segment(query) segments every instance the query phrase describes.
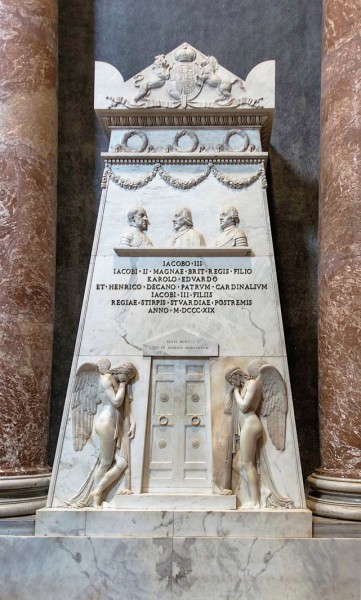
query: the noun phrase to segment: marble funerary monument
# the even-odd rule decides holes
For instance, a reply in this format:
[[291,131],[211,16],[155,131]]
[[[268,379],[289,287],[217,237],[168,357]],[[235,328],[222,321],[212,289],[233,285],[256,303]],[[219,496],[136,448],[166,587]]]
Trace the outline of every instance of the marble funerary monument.
[[[168,54],[156,56],[153,64],[125,83],[117,69],[106,63],[96,63],[95,110],[110,139],[102,182],[103,190],[75,352],[47,508],[37,511],[37,535],[160,535],[159,529],[169,529],[169,535],[222,536],[222,531],[233,537],[311,537],[311,514],[305,506],[268,211],[265,174],[274,106],[275,63],[271,61],[257,65],[244,81],[186,43]],[[212,515],[207,527],[204,523],[204,514]]]

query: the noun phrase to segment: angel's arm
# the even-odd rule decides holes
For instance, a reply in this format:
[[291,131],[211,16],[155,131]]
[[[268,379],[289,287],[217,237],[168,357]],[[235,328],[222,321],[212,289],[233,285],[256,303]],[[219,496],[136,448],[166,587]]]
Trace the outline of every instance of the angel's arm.
[[235,387],[234,392],[236,401],[239,408],[243,413],[247,413],[250,408],[252,408],[252,404],[255,398],[255,394],[254,385],[250,382],[249,382],[246,389],[243,398],[239,389]]
[[119,385],[118,389],[113,400],[112,399],[112,404],[117,408],[121,407],[123,403],[125,397],[126,389],[126,383],[122,382]]

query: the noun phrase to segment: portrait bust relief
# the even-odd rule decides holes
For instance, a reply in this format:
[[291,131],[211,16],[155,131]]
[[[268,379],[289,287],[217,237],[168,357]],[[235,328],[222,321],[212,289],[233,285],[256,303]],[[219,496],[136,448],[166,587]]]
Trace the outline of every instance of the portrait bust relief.
[[170,246],[174,248],[182,248],[205,247],[206,245],[203,235],[195,229],[193,227],[193,221],[190,209],[185,207],[176,208],[173,220],[173,224],[175,232],[174,236],[170,241]]
[[247,247],[248,243],[246,235],[238,226],[240,221],[238,210],[233,206],[226,206],[221,209],[219,217],[220,227],[222,234],[216,239],[215,244],[216,247]]
[[142,206],[135,206],[128,211],[127,216],[130,227],[122,236],[120,240],[120,246],[124,248],[129,247],[152,247],[153,243],[145,233],[147,231],[150,224],[146,211]]

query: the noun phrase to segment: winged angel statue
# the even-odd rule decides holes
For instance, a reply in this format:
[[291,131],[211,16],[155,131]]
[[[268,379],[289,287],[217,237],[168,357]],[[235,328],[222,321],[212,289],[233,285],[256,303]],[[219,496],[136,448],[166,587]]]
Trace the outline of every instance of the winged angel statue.
[[[124,363],[116,368],[111,368],[111,362],[104,358],[95,363],[84,363],[77,371],[72,396],[72,413],[73,445],[75,450],[80,451],[92,435],[94,416],[95,420],[94,428],[99,440],[99,456],[94,466],[79,492],[66,504],[80,509],[92,504],[99,508],[114,484],[120,480],[121,476],[125,473],[125,488],[120,493],[131,493],[130,486],[130,441],[135,435],[135,422],[131,414],[130,405],[132,398],[131,383],[137,373],[135,366],[130,362]],[[99,403],[103,407],[97,414]]]
[[[285,383],[279,371],[273,366],[260,359],[256,359],[249,363],[247,373],[238,367],[228,369],[225,375],[226,381],[232,385],[228,393],[225,406],[225,413],[233,414],[233,428],[227,458],[229,462],[228,477],[226,488],[232,488],[232,468],[240,478],[239,491],[242,508],[280,507],[289,508],[293,507],[293,502],[290,498],[284,497],[278,492],[273,482],[265,449],[265,443],[267,439],[267,432],[275,447],[279,450],[284,450],[285,446],[287,405],[287,392]],[[260,417],[266,417],[267,431],[263,427]],[[223,493],[232,493],[230,489],[224,489]]]

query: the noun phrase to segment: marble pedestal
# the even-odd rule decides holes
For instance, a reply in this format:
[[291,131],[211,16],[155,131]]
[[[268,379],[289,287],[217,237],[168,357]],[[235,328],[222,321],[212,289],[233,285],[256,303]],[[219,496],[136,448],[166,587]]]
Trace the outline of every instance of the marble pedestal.
[[257,510],[201,510],[179,509],[173,510],[131,509],[115,510],[110,508],[99,510],[92,508],[81,510],[45,508],[37,511],[36,528],[36,535],[52,537],[65,536],[111,537],[153,538],[176,538],[185,537],[196,538],[213,537],[225,539],[265,538],[312,538],[312,513],[308,509],[290,510],[273,510],[269,509]]

